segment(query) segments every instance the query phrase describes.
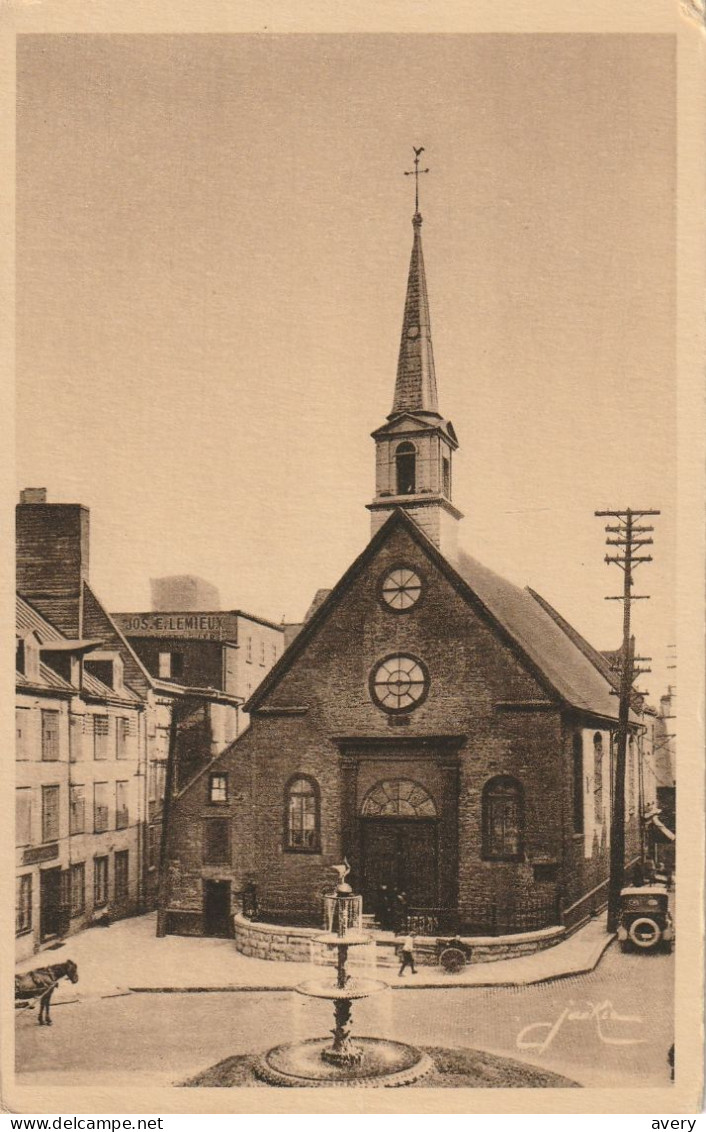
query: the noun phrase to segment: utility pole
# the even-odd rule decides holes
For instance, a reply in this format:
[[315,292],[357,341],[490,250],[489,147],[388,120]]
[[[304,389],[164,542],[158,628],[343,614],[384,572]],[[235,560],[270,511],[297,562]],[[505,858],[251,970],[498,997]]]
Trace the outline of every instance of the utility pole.
[[634,681],[637,675],[650,670],[635,668],[635,661],[650,658],[635,658],[631,635],[631,603],[636,600],[647,600],[649,596],[632,594],[634,568],[639,564],[652,561],[651,555],[641,553],[641,549],[652,544],[653,540],[649,535],[655,527],[639,525],[643,517],[660,515],[656,510],[595,511],[596,517],[605,517],[616,520],[616,524],[606,526],[607,539],[606,544],[617,549],[615,553],[605,555],[605,563],[618,565],[623,571],[623,594],[605,598],[623,602],[623,635],[621,656],[618,728],[611,822],[609,891],[608,896],[608,931],[613,933],[617,929],[620,907],[620,894],[624,881],[625,855],[625,783],[626,755],[629,727],[629,717]]

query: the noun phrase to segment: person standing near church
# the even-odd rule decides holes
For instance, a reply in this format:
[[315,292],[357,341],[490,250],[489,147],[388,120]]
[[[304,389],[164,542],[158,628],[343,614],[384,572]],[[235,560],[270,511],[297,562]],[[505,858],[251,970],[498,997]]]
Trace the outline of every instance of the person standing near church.
[[410,967],[413,975],[417,973],[414,960],[414,941],[412,935],[408,934],[401,941],[399,953],[401,960],[401,964],[398,977],[402,977],[407,967]]

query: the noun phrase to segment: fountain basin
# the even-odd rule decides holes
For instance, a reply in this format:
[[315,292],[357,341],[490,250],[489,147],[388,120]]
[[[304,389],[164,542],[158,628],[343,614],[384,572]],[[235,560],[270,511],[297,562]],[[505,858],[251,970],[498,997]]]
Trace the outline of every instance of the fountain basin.
[[305,996],[331,1000],[343,999],[352,1000],[363,999],[387,989],[389,985],[383,981],[367,978],[349,977],[344,987],[338,987],[336,980],[327,978],[306,981],[295,988],[297,992]]
[[362,1055],[356,1065],[330,1064],[322,1056],[329,1046],[329,1038],[317,1038],[276,1047],[259,1058],[254,1068],[257,1077],[271,1085],[294,1087],[310,1086],[329,1087],[343,1086],[374,1087],[396,1087],[410,1084],[418,1080],[433,1068],[433,1063],[426,1053],[412,1046],[400,1042],[363,1036],[354,1040]]
[[334,932],[327,932],[314,936],[314,942],[331,946],[345,945],[346,946],[358,946],[373,942],[372,937],[365,933],[357,931],[351,931],[346,933],[343,937]]

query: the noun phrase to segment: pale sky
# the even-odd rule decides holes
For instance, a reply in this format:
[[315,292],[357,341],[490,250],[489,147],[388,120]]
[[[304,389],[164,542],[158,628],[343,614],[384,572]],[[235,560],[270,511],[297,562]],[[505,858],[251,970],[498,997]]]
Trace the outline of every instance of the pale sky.
[[621,590],[622,574],[604,564],[604,531],[594,509],[656,507],[654,563],[640,567],[634,623],[640,653],[652,656],[654,673],[640,682],[656,699],[677,674],[666,671],[667,646],[673,643],[675,494],[674,41],[665,35],[27,36],[19,38],[17,232],[18,363],[17,486],[46,486],[52,502],[80,502],[92,508],[91,580],[109,610],[149,609],[149,577],[195,573],[219,586],[223,608],[238,607],[275,619],[300,620],[318,586],[332,586],[368,541],[374,480],[374,430],[391,407],[412,229],[411,145],[426,146],[421,211],[441,412],[452,420],[461,442],[454,464],[454,501],[464,512],[460,543],[489,567],[540,592],[600,649],[620,642],[622,606],[603,597]]

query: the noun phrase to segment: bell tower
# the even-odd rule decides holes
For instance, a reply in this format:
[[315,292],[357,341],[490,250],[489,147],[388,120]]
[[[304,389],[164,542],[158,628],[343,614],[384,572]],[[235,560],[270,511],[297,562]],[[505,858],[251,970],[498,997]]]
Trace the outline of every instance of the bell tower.
[[456,547],[456,529],[462,514],[452,503],[452,462],[458,443],[452,424],[439,413],[427,290],[421,238],[422,217],[419,211],[418,180],[420,174],[429,170],[419,170],[420,149],[415,149],[415,169],[408,174],[415,176],[415,213],[412,220],[413,238],[393,405],[386,423],[371,434],[376,444],[376,487],[374,500],[370,504],[373,536],[395,508],[402,507],[444,553],[453,553]]

